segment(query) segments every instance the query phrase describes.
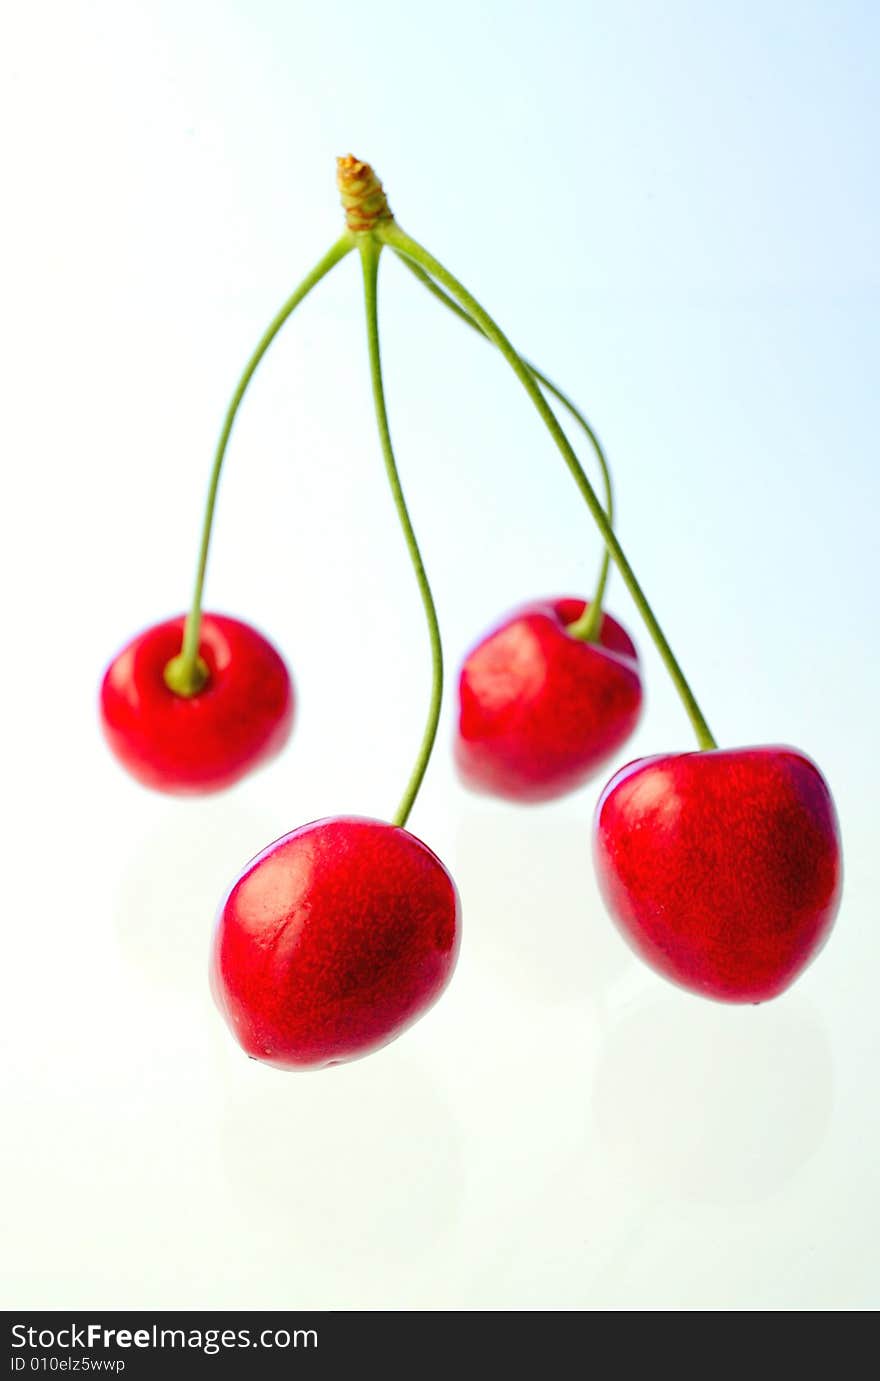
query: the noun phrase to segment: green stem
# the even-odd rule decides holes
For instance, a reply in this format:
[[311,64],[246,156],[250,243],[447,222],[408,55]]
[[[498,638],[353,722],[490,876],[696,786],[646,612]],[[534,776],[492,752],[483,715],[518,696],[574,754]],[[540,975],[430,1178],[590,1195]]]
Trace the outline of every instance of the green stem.
[[385,401],[379,338],[377,303],[378,266],[382,247],[370,233],[360,236],[371,381],[377,423],[386,470],[398,516],[419,587],[428,627],[432,661],[432,687],[428,718],[416,762],[392,823],[399,827],[405,826],[424,777],[436,737],[443,691],[443,661],[441,640],[435,605],[417,541],[406,504],[393,451]]
[[717,748],[716,743],[689,685],[620,545],[601,505],[566,436],[530,371],[501,330],[461,283],[422,246],[401,230],[393,220],[377,226],[374,233],[378,239],[412,260],[438,281],[473,319],[484,333],[497,347],[519,379],[545,423],[564,459],[589,509],[654,642],[681,699],[695,732],[699,747],[704,750]]
[[181,652],[169,662],[165,670],[165,682],[171,690],[184,697],[191,697],[203,689],[209,673],[199,654],[202,597],[215,507],[222,466],[236,415],[246,391],[264,355],[286,321],[311,290],[354,246],[354,237],[347,231],[332,247],[300,284],[275,316],[260,339],[240,379],[227,410],[214,458],[203,524],[194,591],[191,607],[186,620]]
[[[593,428],[571,399],[530,361],[523,358],[524,364],[538,382],[564,406],[586,434],[596,455],[602,478],[605,500],[605,511],[609,524],[613,526],[614,518],[613,491],[607,458]],[[594,595],[581,617],[568,627],[568,633],[579,640],[590,642],[598,640],[602,622],[602,608],[609,570],[610,555],[607,546],[604,550]],[[443,304],[470,327],[488,339],[479,324],[418,265],[399,251],[395,251],[400,262]]]
[[[587,435],[598,459],[603,480],[605,497],[605,512],[609,525],[613,527],[614,517],[613,494],[608,463],[597,437],[590,424],[573,403],[554,383],[526,360],[527,366],[538,382],[560,402],[578,422]],[[599,573],[593,597],[580,617],[566,629],[572,637],[587,642],[594,642],[599,639],[603,617],[603,604],[610,566],[610,553],[606,544],[603,552]]]

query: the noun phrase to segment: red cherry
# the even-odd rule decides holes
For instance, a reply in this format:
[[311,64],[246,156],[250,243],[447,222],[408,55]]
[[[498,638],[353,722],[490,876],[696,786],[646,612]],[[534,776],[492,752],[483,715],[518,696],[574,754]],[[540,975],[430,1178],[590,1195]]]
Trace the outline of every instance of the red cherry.
[[722,1001],[758,1003],[780,994],[804,970],[826,941],[839,904],[842,870],[840,838],[833,800],[822,774],[808,758],[787,747],[755,747],[643,758],[621,769],[606,786],[597,807],[594,852],[601,891],[615,921],[636,952],[661,974],[702,995]]
[[434,1003],[452,975],[459,944],[460,901],[453,880],[434,852],[406,830],[379,821],[354,817],[332,817],[305,825],[273,843],[248,864],[228,894],[218,917],[211,976],[215,1000],[240,1044],[250,1056],[285,1069],[321,1067],[366,1055],[394,1039]]
[[598,643],[575,639],[566,629],[582,615],[588,603],[575,597],[532,602],[516,610],[477,644],[464,661],[459,682],[460,715],[454,755],[461,778],[471,788],[518,801],[542,801],[578,788],[622,746],[636,725],[641,710],[642,694],[637,652],[627,632],[610,616],[604,613]]
[[289,672],[276,650],[253,627],[228,617],[207,613],[202,616],[199,651],[210,675],[203,689],[189,698],[171,691],[164,681],[165,666],[180,653],[185,619],[181,616],[147,629],[132,640],[110,664],[103,679],[100,696],[101,724],[111,748],[122,764],[145,786],[176,794],[206,793],[226,788],[277,753],[288,739],[293,719],[294,698]]

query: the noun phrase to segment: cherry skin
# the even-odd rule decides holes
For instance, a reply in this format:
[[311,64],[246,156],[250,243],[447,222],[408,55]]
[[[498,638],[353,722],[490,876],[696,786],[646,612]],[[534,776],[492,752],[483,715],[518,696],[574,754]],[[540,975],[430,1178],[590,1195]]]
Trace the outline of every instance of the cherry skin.
[[172,794],[202,794],[225,789],[280,751],[289,736],[293,720],[294,700],[291,678],[280,655],[264,637],[247,624],[223,615],[202,614],[199,651],[209,673],[204,689],[189,698],[175,693],[164,682],[166,664],[180,652],[185,619],[181,616],[151,627],[138,635],[113,659],[104,676],[100,694],[100,713],[103,732],[118,761],[143,785]]
[[776,746],[697,752],[640,759],[619,771],[606,786],[597,805],[594,853],[601,893],[622,934],[644,960],[667,978],[703,996],[732,1003],[760,1003],[784,991],[819,952],[830,932],[839,904],[842,876],[841,845],[834,803],[818,767],[795,749]]
[[432,1005],[448,983],[456,961],[460,935],[460,903],[453,880],[436,855],[408,831],[376,820],[344,816],[323,819],[300,827],[269,846],[246,866],[223,902],[216,926],[211,975],[214,998],[242,1048],[252,1057],[284,1069],[317,1068],[364,1056],[393,1040]]
[[588,607],[583,599],[561,598],[531,602],[514,611],[476,645],[463,662],[459,682],[460,715],[454,755],[460,778],[469,788],[521,802],[540,802],[577,789],[618,751],[635,727],[641,711],[642,691],[636,648],[625,630],[607,613],[603,615],[598,642],[578,641],[567,630]]

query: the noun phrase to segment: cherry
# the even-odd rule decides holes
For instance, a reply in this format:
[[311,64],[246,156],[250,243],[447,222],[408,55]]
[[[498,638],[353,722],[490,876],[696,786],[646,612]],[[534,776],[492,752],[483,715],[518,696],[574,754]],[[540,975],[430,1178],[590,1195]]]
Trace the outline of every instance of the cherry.
[[223,466],[238,411],[259,365],[284,323],[311,290],[353,247],[348,232],[328,252],[288,298],[260,338],[245,367],[227,407],[211,470],[198,554],[193,595],[188,615],[145,630],[126,646],[106,671],[99,696],[104,732],[119,760],[145,785],[172,793],[201,793],[224,789],[279,751],[289,737],[293,716],[293,693],[289,673],[277,651],[254,628],[224,616],[202,614],[202,600],[216,503]]
[[594,852],[600,888],[613,918],[634,950],[661,974],[688,989],[719,1001],[759,1003],[782,993],[815,957],[829,935],[839,903],[842,868],[837,818],[829,789],[817,767],[806,756],[788,747],[758,747],[650,757],[638,760],[619,771],[605,787],[597,807]]
[[[580,786],[618,749],[633,729],[640,713],[642,695],[636,650],[626,631],[602,610],[611,552],[606,544],[593,600],[561,599],[534,602],[515,611],[480,641],[467,657],[459,681],[460,718],[454,753],[460,776],[469,787],[518,801],[540,801],[561,795]],[[496,344],[513,364],[503,337],[466,291],[433,260],[431,273],[424,267],[431,258],[406,236],[406,248],[396,251],[407,268],[437,299],[475,331]],[[545,409],[540,390],[555,397],[586,436],[598,463],[604,490],[604,521],[610,529],[615,514],[609,465],[596,432],[576,404],[530,361],[519,358],[514,366]],[[589,482],[573,452],[566,457],[579,489],[590,505],[596,501]],[[439,285],[441,276],[454,295]]]
[[180,654],[185,622],[180,616],[140,632],[113,660],[104,675],[100,695],[101,722],[105,735],[118,760],[145,786],[176,794],[208,793],[229,787],[253,768],[274,756],[287,741],[293,721],[294,697],[289,673],[277,650],[251,626],[230,617],[204,613],[201,618],[198,650],[203,684],[196,692],[185,696],[171,689],[166,680],[167,668]]
[[386,409],[378,325],[378,267],[381,247],[372,229],[391,218],[383,190],[368,166],[352,158],[339,160],[339,182],[348,221],[346,235],[297,291],[296,300],[334,263],[357,244],[361,261],[370,374],[380,445],[392,494],[424,608],[431,653],[432,683],[426,726],[411,774],[392,823],[349,816],[324,819],[302,827],[273,843],[244,869],[224,901],[217,924],[211,982],[217,1003],[241,1045],[250,1056],[287,1069],[322,1067],[365,1055],[390,1042],[432,1005],[448,983],[458,954],[460,907],[455,885],[437,856],[404,828],[421,785],[435,742],[443,689],[442,646],[435,605],[401,485]]
[[367,1055],[396,1038],[434,1003],[448,983],[456,962],[460,937],[460,903],[454,883],[435,853],[407,830],[376,820],[342,815],[301,826],[269,846],[245,867],[222,904],[216,928],[212,967],[212,987],[217,1004],[243,1049],[252,1057],[281,1068],[300,1069],[326,1066]]
[[528,603],[512,613],[477,644],[464,660],[459,679],[460,716],[455,745],[456,764],[463,781],[472,788],[522,802],[549,800],[579,787],[617,751],[633,731],[641,712],[642,692],[636,649],[628,634],[612,616],[603,613],[597,641],[580,641],[570,630],[590,606],[584,599],[560,598]]

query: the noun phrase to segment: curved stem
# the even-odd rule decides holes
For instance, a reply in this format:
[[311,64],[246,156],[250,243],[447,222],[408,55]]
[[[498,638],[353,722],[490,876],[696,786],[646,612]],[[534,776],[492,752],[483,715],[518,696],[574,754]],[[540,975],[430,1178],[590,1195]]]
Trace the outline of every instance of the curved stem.
[[[581,427],[589,439],[597,458],[602,478],[605,501],[605,512],[610,526],[614,523],[613,491],[607,458],[593,428],[571,399],[530,361],[523,358],[524,364],[538,382],[562,404]],[[602,608],[609,570],[610,554],[605,546],[594,596],[579,619],[568,627],[568,634],[583,641],[597,641],[602,621]],[[428,290],[450,310],[484,338],[488,338],[478,323],[417,264],[396,249],[397,258]]]
[[332,247],[300,284],[275,316],[260,339],[244,370],[228,407],[215,454],[206,503],[192,604],[186,620],[181,653],[169,662],[165,672],[165,679],[170,689],[183,696],[192,696],[202,689],[207,678],[207,670],[198,655],[201,621],[201,606],[210,540],[217,494],[223,462],[236,415],[245,393],[262,359],[281,328],[299,304],[313,288],[354,246],[354,237],[347,231]]
[[378,265],[382,246],[370,235],[362,235],[360,245],[363,274],[371,380],[377,422],[386,470],[399,519],[420,591],[428,626],[432,660],[432,688],[427,723],[414,767],[393,821],[394,826],[404,827],[421,785],[435,742],[441,706],[443,683],[443,666],[442,647],[435,605],[405,500],[393,451],[385,401],[380,352],[377,306]]
[[[570,399],[538,369],[526,362],[533,375],[543,387],[560,401],[578,422],[589,438],[598,459],[603,479],[605,495],[605,513],[609,526],[613,526],[614,518],[613,496],[609,468],[604,452],[592,427]],[[601,560],[599,573],[593,597],[581,616],[566,629],[571,636],[586,642],[598,641],[602,625],[604,596],[610,568],[610,551],[606,544]]]
[[629,591],[648,629],[686,710],[701,749],[714,749],[717,745],[689,685],[620,545],[601,505],[566,436],[530,371],[501,330],[461,283],[422,246],[391,221],[377,227],[374,233],[381,241],[408,257],[434,277],[466,311],[499,350],[519,379],[545,423],[564,459],[599,529]]

